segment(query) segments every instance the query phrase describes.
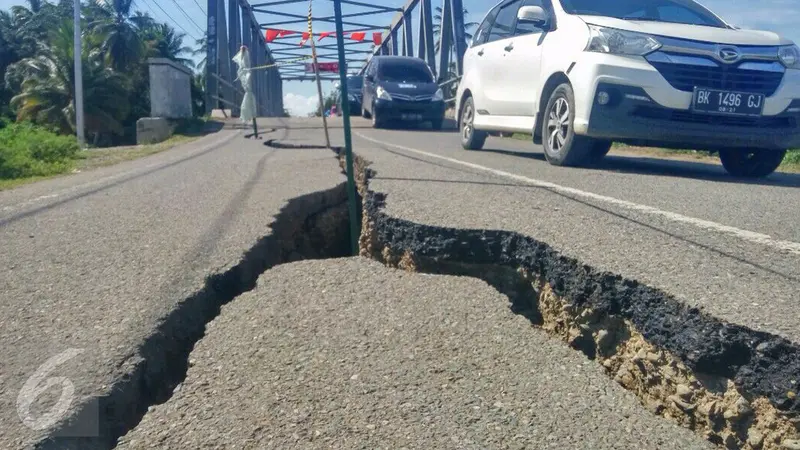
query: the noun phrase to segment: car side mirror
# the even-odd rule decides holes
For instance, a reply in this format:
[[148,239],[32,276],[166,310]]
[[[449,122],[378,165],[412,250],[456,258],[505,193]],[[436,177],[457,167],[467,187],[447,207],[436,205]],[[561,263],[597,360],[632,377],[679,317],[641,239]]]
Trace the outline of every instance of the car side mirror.
[[372,75],[368,75],[366,76],[365,77],[366,81],[370,82],[374,82],[374,77]]
[[519,9],[517,17],[518,22],[523,22],[533,24],[534,26],[541,27],[547,24],[549,17],[547,12],[541,6],[524,6]]

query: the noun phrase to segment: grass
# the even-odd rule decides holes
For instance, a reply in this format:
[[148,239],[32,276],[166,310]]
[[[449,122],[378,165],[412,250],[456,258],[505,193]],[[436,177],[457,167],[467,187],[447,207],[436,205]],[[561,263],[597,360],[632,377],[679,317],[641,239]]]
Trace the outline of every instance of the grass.
[[[692,150],[680,150],[631,146],[620,143],[614,143],[612,150],[639,155],[645,155],[659,158],[689,160],[712,163],[719,163],[718,157],[705,152]],[[778,170],[785,172],[800,173],[800,149],[795,149],[788,152],[781,165]],[[530,141],[532,135],[523,133],[514,133],[511,137],[512,139]]]
[[41,128],[28,124],[11,124],[0,130],[0,191],[11,189],[24,185],[72,173],[88,171],[148,156],[168,150],[178,145],[193,141],[209,133],[209,128],[205,119],[194,119],[182,123],[175,129],[175,134],[165,141],[155,144],[79,150],[72,136],[59,136]]

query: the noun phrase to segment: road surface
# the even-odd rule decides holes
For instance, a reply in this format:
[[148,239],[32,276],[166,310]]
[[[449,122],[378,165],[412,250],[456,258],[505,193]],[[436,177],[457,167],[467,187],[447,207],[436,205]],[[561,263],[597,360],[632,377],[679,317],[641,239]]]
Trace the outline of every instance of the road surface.
[[800,200],[800,174],[776,174],[766,180],[746,182],[728,177],[719,165],[628,156],[612,156],[597,168],[558,168],[545,163],[542,152],[531,143],[509,139],[489,138],[484,151],[463,151],[454,131],[436,132],[420,130],[374,130],[365,126],[360,118],[355,120],[355,151],[373,163],[369,166],[378,172],[370,186],[374,190],[388,194],[387,213],[415,222],[448,227],[510,230],[531,236],[588,265],[640,281],[669,292],[688,304],[699,306],[722,319],[780,335],[800,344],[800,322],[797,318],[800,287],[800,228],[797,221]]
[[[561,447],[575,442],[577,425],[556,428],[562,421],[596,428],[590,448],[636,448],[636,442],[651,442],[660,448],[704,448],[704,440],[652,415],[595,364],[511,313],[504,298],[475,279],[402,275],[360,258],[290,264],[266,271],[252,293],[236,296],[254,287],[255,276],[273,265],[311,257],[336,256],[346,244],[341,225],[344,178],[331,151],[311,148],[274,148],[229,130],[151,157],[0,193],[0,225],[6,270],[0,309],[0,447],[19,448],[47,434],[23,421],[18,406],[25,384],[48,359],[61,355],[68,359],[49,375],[63,375],[75,386],[76,398],[69,408],[84,407],[77,424],[87,426],[100,417],[101,438],[69,442],[79,448],[108,448],[120,434],[128,447],[182,438],[171,425],[186,420],[204,424],[193,438],[198,445],[220,439],[211,432],[237,414],[245,414],[241,428],[230,429],[230,445],[256,441],[281,448],[316,434],[308,425],[354,424],[320,438],[364,442],[398,435],[400,428],[382,427],[383,421],[400,421],[409,432],[395,443],[411,445],[429,434],[466,446],[511,443],[516,432],[524,444],[547,432]],[[764,181],[744,183],[730,178],[716,165],[613,156],[596,169],[554,168],[530,144],[490,138],[485,151],[462,151],[455,133],[418,130],[374,130],[360,118],[354,122],[354,149],[376,171],[369,188],[387,195],[385,213],[419,224],[457,228],[507,230],[530,236],[587,265],[653,286],[722,320],[800,342],[797,307],[800,284],[800,230],[796,224],[800,175],[778,174]],[[361,364],[375,380],[374,389],[398,389],[377,378],[411,347],[442,350],[423,336],[442,332],[442,322],[462,322],[462,313],[479,328],[505,331],[472,335],[469,327],[451,330],[449,350],[425,358],[425,367],[434,371],[451,356],[466,380],[453,395],[437,390],[415,364],[397,364],[398,384],[419,386],[412,400],[418,414],[450,418],[426,432],[412,415],[375,420],[393,405],[389,399],[366,399],[338,379],[314,384],[307,398],[352,405],[319,422],[293,421],[305,410],[261,411],[275,392],[285,393],[284,408],[307,401],[300,394],[311,368],[335,376],[337,360],[351,369]],[[308,147],[325,142],[318,121],[268,119],[261,126],[277,130],[263,137]],[[265,354],[283,361],[282,369],[253,359],[249,342],[276,343]],[[38,418],[59,393],[53,388],[34,403],[32,415]],[[513,375],[535,371],[536,402],[524,398],[529,382]],[[488,382],[462,367],[470,358],[486,367]],[[509,411],[487,409],[507,385]],[[340,119],[331,119],[333,143],[343,143]],[[476,423],[496,429],[459,434],[452,431]],[[395,340],[378,337],[387,332],[419,331]],[[229,301],[203,338],[202,327]],[[530,434],[509,416],[529,418]],[[296,360],[316,362],[293,371],[287,366]],[[467,401],[472,390],[484,396],[479,406]],[[316,348],[317,340],[331,337],[327,351]],[[459,309],[465,298],[473,299],[469,312]],[[359,345],[386,347],[358,353]],[[487,406],[486,417],[468,409]],[[383,328],[387,315],[400,318]],[[149,404],[168,402],[144,414]],[[505,364],[492,368],[497,353]],[[205,412],[179,418],[186,410]],[[329,248],[314,255],[323,240]],[[426,402],[442,408],[425,410]],[[491,380],[507,380],[499,388]]]

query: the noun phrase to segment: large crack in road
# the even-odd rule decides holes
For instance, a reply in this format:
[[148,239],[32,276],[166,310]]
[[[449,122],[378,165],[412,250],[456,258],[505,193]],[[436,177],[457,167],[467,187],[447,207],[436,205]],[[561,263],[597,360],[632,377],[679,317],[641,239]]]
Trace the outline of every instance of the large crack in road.
[[[105,396],[85,400],[62,422],[49,432],[47,437],[36,444],[37,449],[106,449],[115,447],[118,439],[136,426],[151,406],[169,401],[176,387],[184,380],[189,364],[189,356],[196,342],[203,337],[206,325],[220,313],[222,306],[244,293],[255,288],[258,277],[267,270],[283,263],[309,259],[333,258],[347,255],[350,248],[345,183],[334,188],[295,198],[289,201],[270,225],[271,233],[257,241],[242,257],[238,264],[223,272],[210,275],[206,280],[202,289],[179,303],[134,354],[121,365],[126,368],[125,375],[116,382]],[[98,435],[91,437],[75,437],[85,435],[74,429],[92,421],[94,417],[99,417]]]
[[[796,398],[800,373],[800,347],[784,338],[722,321],[679,302],[669,294],[614,274],[600,272],[530,237],[506,231],[433,227],[390,216],[383,211],[388,196],[369,190],[369,181],[376,173],[364,159],[355,157],[361,227],[360,254],[399,269],[425,273],[468,276],[482,279],[508,297],[512,310],[604,367],[608,376],[636,395],[647,409],[691,429],[717,445],[732,449],[800,450],[800,401]],[[167,402],[185,377],[193,345],[203,336],[206,325],[219,314],[221,306],[255,287],[258,277],[270,268],[292,261],[346,256],[350,247],[345,185],[290,200],[271,225],[272,233],[258,241],[233,268],[209,277],[203,289],[181,303],[128,361],[129,371],[105,397],[98,399],[103,422],[98,438],[62,438],[74,423],[80,423],[80,409],[38,444],[37,448],[114,448],[119,438],[135,427],[151,406]],[[285,148],[292,145],[268,140],[267,145]],[[345,159],[341,149],[335,149],[343,168]]]
[[[800,347],[781,337],[721,321],[695,308],[686,306],[667,293],[611,273],[604,273],[560,254],[548,245],[533,238],[508,231],[459,229],[428,226],[392,217],[383,211],[388,196],[369,190],[369,179],[376,174],[364,159],[356,157],[356,171],[360,194],[364,198],[360,253],[401,269],[425,273],[470,276],[482,279],[509,297],[514,311],[525,315],[534,323],[602,365],[613,379],[636,395],[651,412],[673,420],[701,434],[711,442],[730,449],[800,449],[800,401],[797,396],[800,373]],[[344,168],[344,158],[339,148],[340,163]]]

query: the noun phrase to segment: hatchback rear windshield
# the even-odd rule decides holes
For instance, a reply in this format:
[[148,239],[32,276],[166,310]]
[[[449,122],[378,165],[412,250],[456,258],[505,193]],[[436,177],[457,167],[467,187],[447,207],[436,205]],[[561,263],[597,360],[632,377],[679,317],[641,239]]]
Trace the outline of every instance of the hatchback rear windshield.
[[382,62],[379,67],[379,79],[391,82],[410,82],[429,83],[434,81],[431,73],[425,65],[414,63],[388,62]]
[[656,21],[727,28],[723,22],[702,6],[690,0],[560,0],[566,12],[573,14],[593,15],[632,20]]

